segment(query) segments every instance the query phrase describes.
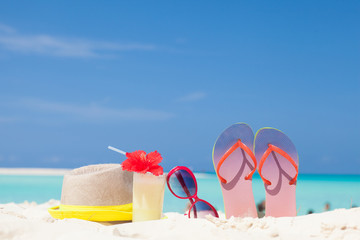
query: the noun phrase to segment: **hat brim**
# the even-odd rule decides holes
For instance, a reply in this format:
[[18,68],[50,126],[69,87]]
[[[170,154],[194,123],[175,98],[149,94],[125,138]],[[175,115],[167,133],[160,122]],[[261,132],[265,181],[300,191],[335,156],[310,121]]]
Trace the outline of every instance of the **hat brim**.
[[58,219],[73,218],[91,221],[101,222],[120,221],[132,221],[132,203],[124,205],[118,206],[116,206],[115,209],[111,209],[111,206],[96,206],[92,207],[88,206],[75,206],[61,205],[49,208],[48,211],[52,217]]

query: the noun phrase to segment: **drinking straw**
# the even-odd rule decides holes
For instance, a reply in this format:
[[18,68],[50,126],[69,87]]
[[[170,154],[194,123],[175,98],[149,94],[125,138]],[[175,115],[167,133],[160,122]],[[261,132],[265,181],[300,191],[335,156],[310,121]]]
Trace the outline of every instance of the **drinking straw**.
[[126,152],[119,149],[115,148],[111,146],[108,146],[108,149],[112,150],[121,154],[126,155]]

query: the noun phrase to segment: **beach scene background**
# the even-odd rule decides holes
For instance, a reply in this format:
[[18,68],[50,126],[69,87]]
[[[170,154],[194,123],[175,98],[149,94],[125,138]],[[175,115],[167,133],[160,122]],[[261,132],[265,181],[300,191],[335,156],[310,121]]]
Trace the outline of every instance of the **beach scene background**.
[[[359,106],[360,100],[360,2],[355,0],[285,1],[154,1],[33,1],[17,3],[9,0],[0,2],[0,239],[114,239],[114,237],[153,239],[175,239],[185,233],[198,239],[272,239],[279,236],[284,239],[355,239],[360,237],[360,112]],[[212,150],[217,137],[229,126],[238,122],[248,123],[254,134],[263,127],[272,127],[280,130],[288,136],[296,147],[299,158],[299,173],[296,188],[296,206],[298,217],[276,219],[272,218],[236,219],[211,219],[195,221],[182,219],[187,200],[176,199],[166,187],[163,213],[170,213],[168,221],[141,225],[134,223],[111,227],[68,219],[63,221],[52,219],[46,209],[60,202],[63,176],[67,171],[88,165],[123,162],[127,157],[106,148],[112,146],[127,152],[142,150],[148,153],[157,150],[163,158],[161,165],[166,173],[176,166],[186,166],[196,174],[198,183],[198,196],[214,205],[221,213],[225,211],[219,182],[216,176],[212,160]],[[265,189],[259,175],[255,173],[252,184],[256,204],[265,200]],[[327,203],[330,211],[324,212]]]

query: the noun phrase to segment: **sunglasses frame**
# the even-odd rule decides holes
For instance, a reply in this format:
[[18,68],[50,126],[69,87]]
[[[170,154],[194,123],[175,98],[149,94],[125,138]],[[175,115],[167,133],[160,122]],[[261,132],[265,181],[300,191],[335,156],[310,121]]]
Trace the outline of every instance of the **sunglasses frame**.
[[[187,214],[189,218],[191,218],[190,215],[192,209],[195,205],[195,204],[199,202],[203,202],[208,205],[215,214],[215,217],[219,217],[218,213],[214,207],[208,202],[202,199],[198,198],[197,194],[198,190],[197,181],[194,174],[193,173],[190,169],[184,166],[175,166],[167,175],[166,180],[168,188],[174,196],[175,196],[181,199],[189,199],[191,206],[189,209],[188,214]],[[181,197],[174,193],[170,185],[169,181],[170,177],[178,171],[181,171],[179,170],[184,170],[190,174],[190,175],[193,179],[195,186],[195,193],[191,196],[185,197]],[[186,193],[186,191],[184,188],[184,192]],[[196,209],[195,211],[195,216],[196,214]],[[186,187],[187,191],[189,190]],[[182,186],[183,188],[185,187],[183,186]],[[194,217],[197,218],[197,216]]]

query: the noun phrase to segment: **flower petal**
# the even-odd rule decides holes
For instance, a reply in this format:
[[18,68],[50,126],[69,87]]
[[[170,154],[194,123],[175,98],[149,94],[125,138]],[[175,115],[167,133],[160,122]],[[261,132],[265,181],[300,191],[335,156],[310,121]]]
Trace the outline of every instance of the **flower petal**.
[[122,164],[122,168],[123,170],[139,172],[144,171],[146,172],[148,168],[146,162],[146,154],[144,151],[138,150],[131,153],[126,153],[127,158]]
[[159,165],[155,165],[157,166],[153,166],[147,170],[149,171],[147,172],[150,172],[156,176],[162,175],[163,173],[163,167]]
[[148,161],[152,164],[150,165],[157,165],[161,162],[163,158],[162,158],[161,154],[156,151],[148,153],[146,157],[147,161]]
[[141,150],[138,150],[130,153],[126,153],[126,157],[128,158],[137,159],[141,160],[139,159],[145,159],[146,155],[146,152]]

